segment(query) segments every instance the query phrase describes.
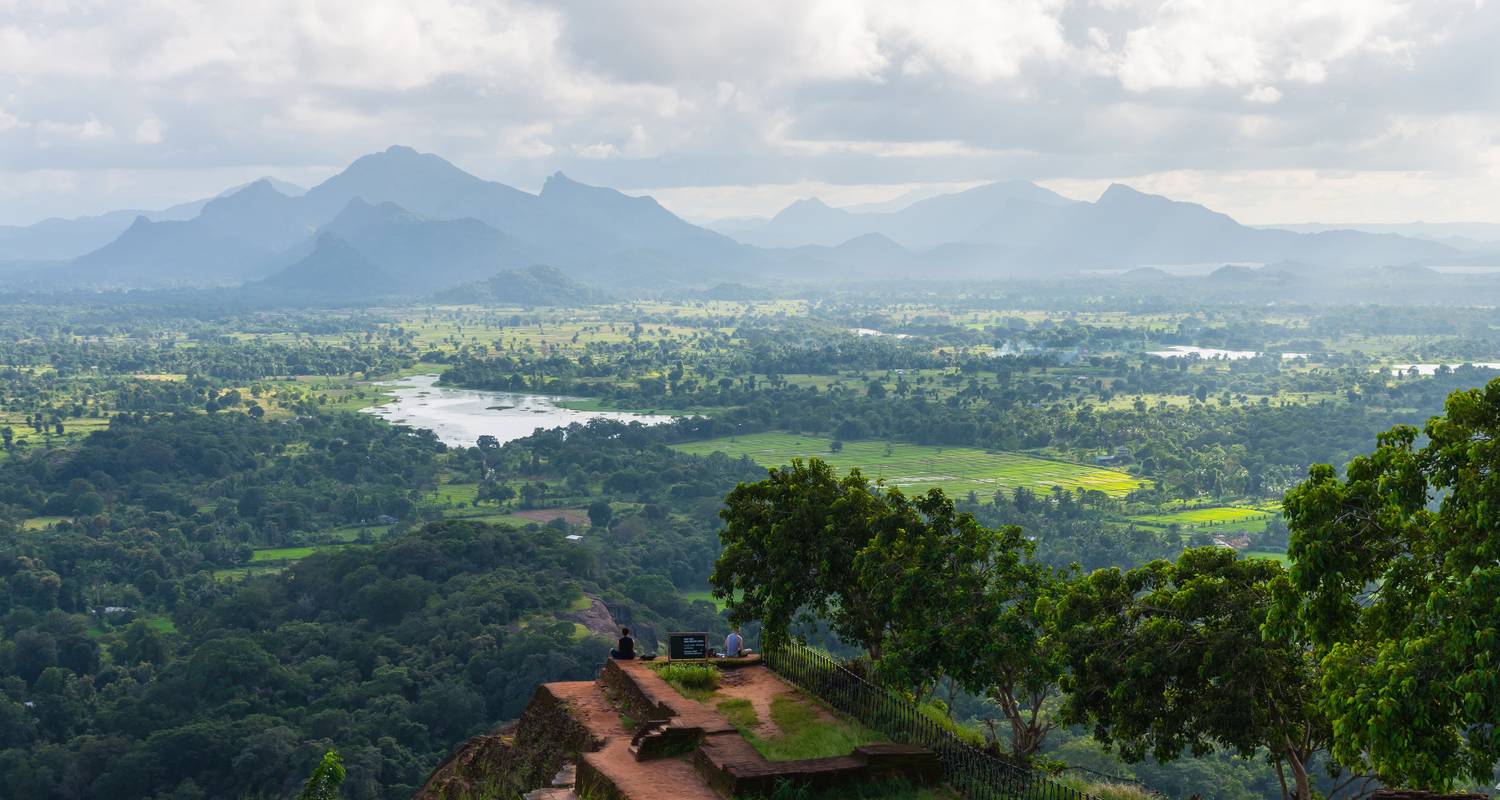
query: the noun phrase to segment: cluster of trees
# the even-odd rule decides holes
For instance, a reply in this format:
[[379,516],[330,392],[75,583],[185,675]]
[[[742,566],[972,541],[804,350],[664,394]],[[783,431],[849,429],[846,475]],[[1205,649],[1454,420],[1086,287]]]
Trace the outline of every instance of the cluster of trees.
[[[330,747],[342,754],[348,774],[341,791],[349,798],[406,798],[456,743],[520,712],[538,682],[590,677],[610,643],[579,631],[565,615],[584,591],[601,599],[647,648],[670,629],[711,629],[720,623],[714,605],[686,600],[683,592],[701,589],[716,557],[717,500],[736,483],[764,473],[748,461],[680,455],[642,426],[600,421],[482,448],[445,448],[429,434],[391,427],[364,414],[328,413],[275,421],[185,409],[170,413],[123,415],[67,451],[20,453],[0,463],[0,795],[43,798],[287,796]],[[421,523],[435,512],[426,498],[442,479],[549,487],[546,501],[591,505],[591,527],[583,542],[563,539],[567,526],[496,527],[465,521]],[[224,580],[212,571],[249,562],[253,548],[320,541],[321,530],[367,521],[378,514],[400,519],[392,536],[372,544],[314,554],[275,574]],[[66,519],[32,531],[17,523],[42,513]]]
[[1128,761],[1223,752],[1264,757],[1275,767],[1285,797],[1357,796],[1380,784],[1442,790],[1492,782],[1500,759],[1500,678],[1500,538],[1490,500],[1500,489],[1500,386],[1500,379],[1481,390],[1456,391],[1423,430],[1427,443],[1417,448],[1418,429],[1403,425],[1381,436],[1377,452],[1351,460],[1345,477],[1322,465],[1286,496],[1292,570],[1268,560],[1242,560],[1228,548],[1200,547],[1132,569],[1104,568],[1085,574],[1052,568],[1035,559],[1035,546],[1015,527],[986,528],[936,489],[914,499],[870,484],[857,470],[841,478],[819,459],[775,470],[762,482],[739,486],[726,500],[723,549],[711,581],[735,621],[759,621],[771,647],[801,624],[825,623],[842,643],[859,646],[880,678],[923,696],[944,681],[993,701],[1007,721],[1010,756],[1023,761],[1036,757],[1054,724],[1081,725]]
[[[1048,366],[1044,358],[952,359],[892,338],[826,336],[763,341],[753,336],[735,358],[710,356],[685,344],[612,344],[613,353],[588,353],[575,360],[559,354],[534,359],[518,353],[458,359],[444,375],[444,383],[480,388],[591,394],[627,407],[711,411],[711,417],[683,421],[665,434],[687,439],[779,430],[828,435],[840,440],[885,439],[921,444],[978,446],[1003,450],[1041,449],[1064,453],[1125,452],[1129,468],[1156,480],[1169,498],[1278,496],[1314,463],[1343,463],[1391,425],[1414,423],[1440,408],[1446,393],[1473,384],[1479,371],[1460,369],[1425,380],[1394,383],[1360,366],[1310,373],[1283,373],[1277,359],[1261,359],[1190,373],[1186,359],[1136,363],[1114,358],[1093,359],[1087,390],[1097,395],[1180,394],[1206,401],[1180,406],[1147,405],[1109,409],[1075,401],[1076,384],[1035,374]],[[924,376],[907,377],[893,370],[884,379],[838,381],[823,389],[789,382],[778,376],[804,369],[820,375],[879,364],[910,363],[913,368],[941,366],[952,366],[941,392]],[[1247,393],[1317,393],[1325,398],[1307,403],[1244,402]]]

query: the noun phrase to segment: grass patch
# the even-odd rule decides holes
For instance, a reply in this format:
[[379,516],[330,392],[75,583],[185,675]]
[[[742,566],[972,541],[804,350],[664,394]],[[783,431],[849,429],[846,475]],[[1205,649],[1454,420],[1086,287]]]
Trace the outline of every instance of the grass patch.
[[573,612],[588,611],[592,606],[593,602],[591,598],[586,595],[580,593],[578,597],[573,600],[569,605],[568,610]]
[[21,527],[24,530],[43,530],[57,523],[71,519],[66,516],[40,516],[28,518],[21,522]]
[[1128,520],[1142,524],[1164,527],[1175,524],[1185,528],[1212,528],[1216,532],[1262,532],[1275,513],[1260,508],[1236,506],[1222,506],[1133,516]]
[[322,545],[258,549],[252,553],[251,564],[258,564],[269,562],[276,562],[297,561],[319,552],[331,552],[345,549],[366,546],[357,544],[332,544]]
[[768,800],[962,800],[962,795],[948,786],[918,786],[904,780],[887,780],[882,781],[839,786],[819,789],[786,781],[781,782],[768,794],[755,796]]
[[299,547],[270,548],[253,551],[251,563],[278,561],[290,561],[299,560],[311,555],[320,548],[311,546]]
[[823,709],[806,700],[783,695],[772,698],[771,711],[772,720],[781,731],[780,735],[767,739],[745,731],[741,733],[769,761],[790,761],[848,755],[858,746],[885,740],[878,733]]
[[392,526],[388,525],[351,525],[321,531],[319,534],[339,542],[355,542],[364,534],[368,534],[370,538],[378,540],[387,534]]
[[681,592],[680,595],[683,599],[689,602],[700,601],[709,603],[715,606],[717,610],[722,612],[727,606],[726,601],[715,598],[710,590],[698,590],[694,591]]
[[278,573],[285,569],[289,562],[281,561],[270,561],[251,565],[215,570],[211,573],[214,579],[229,581],[242,580],[248,577]]
[[912,495],[937,486],[952,496],[962,496],[971,490],[986,498],[995,492],[1024,486],[1045,493],[1055,485],[1070,491],[1075,489],[1098,490],[1113,496],[1123,496],[1150,483],[1122,471],[1010,452],[997,452],[965,447],[945,447],[874,441],[846,442],[839,452],[831,452],[829,438],[779,433],[762,433],[672,445],[677,450],[700,455],[722,452],[733,457],[745,456],[766,467],[788,464],[792,458],[818,457],[842,472],[858,466],[870,480],[879,479]]
[[722,715],[743,734],[759,725],[760,720],[750,700],[742,698],[730,698],[719,702],[716,707]]
[[1256,550],[1246,550],[1241,552],[1241,557],[1249,559],[1266,559],[1276,561],[1285,567],[1290,567],[1290,559],[1286,552],[1280,551]]
[[1068,774],[1053,779],[1098,800],[1160,800],[1160,795],[1154,795],[1141,785],[1122,781],[1094,781],[1076,775]]
[[137,618],[147,626],[161,633],[167,634],[171,634],[177,631],[175,624],[171,618],[163,615],[155,615]]
[[918,706],[919,713],[932,722],[971,746],[982,749],[986,746],[986,739],[982,732],[976,729],[965,726],[949,717],[945,711],[929,703],[923,703]]
[[720,686],[721,675],[718,668],[708,665],[669,663],[662,666],[653,668],[660,677],[684,696],[700,702],[706,702]]

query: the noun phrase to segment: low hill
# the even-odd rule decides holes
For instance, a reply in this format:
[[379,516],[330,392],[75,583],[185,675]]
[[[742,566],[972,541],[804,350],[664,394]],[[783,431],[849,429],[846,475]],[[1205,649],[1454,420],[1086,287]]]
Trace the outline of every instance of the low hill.
[[313,250],[305,257],[262,281],[246,287],[252,290],[276,289],[328,299],[360,299],[380,297],[391,293],[395,281],[387,272],[366,258],[352,245],[333,233],[324,233],[319,237]]
[[462,285],[436,294],[432,300],[442,303],[463,304],[477,303],[501,305],[542,306],[579,306],[607,302],[610,298],[609,294],[572,280],[555,268],[542,264],[528,267],[503,271],[485,280]]

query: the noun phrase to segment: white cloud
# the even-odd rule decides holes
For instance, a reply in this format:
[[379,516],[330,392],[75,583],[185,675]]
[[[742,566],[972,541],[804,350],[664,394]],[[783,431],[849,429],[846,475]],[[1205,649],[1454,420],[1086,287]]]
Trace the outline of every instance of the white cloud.
[[65,122],[50,120],[41,121],[34,126],[38,133],[43,134],[43,144],[50,144],[62,140],[70,140],[84,142],[113,139],[114,133],[113,127],[101,121],[97,116],[90,114],[83,122]]
[[955,76],[984,83],[1017,76],[1028,59],[1053,60],[1068,54],[1060,14],[1064,4],[1061,0],[962,0],[946,3],[917,3],[895,0],[876,4],[872,17],[881,40],[897,51],[909,52],[923,67],[935,66]]
[[[1317,84],[1326,78],[1326,64],[1367,51],[1389,52],[1411,46],[1410,37],[1416,32],[1409,6],[1399,0],[1259,0],[1247,3],[1236,0],[1183,0],[1179,2],[1141,1],[1128,4],[1144,14],[1145,22],[1129,30],[1121,49],[1106,61],[1127,90],[1141,92],[1162,88],[1195,88],[1218,85],[1236,87],[1262,83],[1283,75],[1290,79]],[[1429,12],[1449,3],[1436,0]]]
[[1246,101],[1253,103],[1269,105],[1278,103],[1282,99],[1282,94],[1280,90],[1274,86],[1268,85],[1258,85],[1243,96]]
[[159,119],[149,118],[142,121],[137,127],[134,134],[134,141],[143,144],[160,144],[163,140],[163,124]]
[[[612,4],[578,0],[265,0],[261,2],[146,0],[0,1],[0,126],[8,175],[63,171],[78,177],[26,202],[0,196],[0,223],[93,203],[108,169],[177,183],[179,200],[197,196],[201,183],[185,176],[229,174],[249,165],[277,175],[330,169],[397,141],[439,153],[486,176],[532,187],[557,168],[588,181],[629,186],[690,187],[936,185],[1012,177],[1090,180],[1132,175],[1328,169],[1416,174],[1487,174],[1500,89],[1461,78],[1490,68],[1500,8],[1465,0],[935,0],[768,0],[711,4],[688,0]],[[143,178],[109,191],[116,200],[147,189]],[[1268,184],[1240,182],[1246,192],[1269,191]]]

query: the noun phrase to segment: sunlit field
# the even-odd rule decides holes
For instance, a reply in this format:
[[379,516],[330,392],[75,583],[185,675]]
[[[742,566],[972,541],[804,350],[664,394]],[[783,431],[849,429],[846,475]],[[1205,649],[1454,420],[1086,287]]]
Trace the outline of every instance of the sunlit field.
[[972,448],[944,447],[872,441],[847,442],[835,453],[828,438],[775,433],[766,433],[675,445],[678,450],[703,455],[719,451],[734,457],[745,456],[764,466],[786,465],[793,458],[819,457],[841,471],[859,467],[867,477],[914,494],[937,486],[953,496],[962,496],[972,491],[983,497],[1022,486],[1043,493],[1058,485],[1066,490],[1097,490],[1113,496],[1123,496],[1150,484],[1122,471],[1036,457],[1012,452],[991,452]]

